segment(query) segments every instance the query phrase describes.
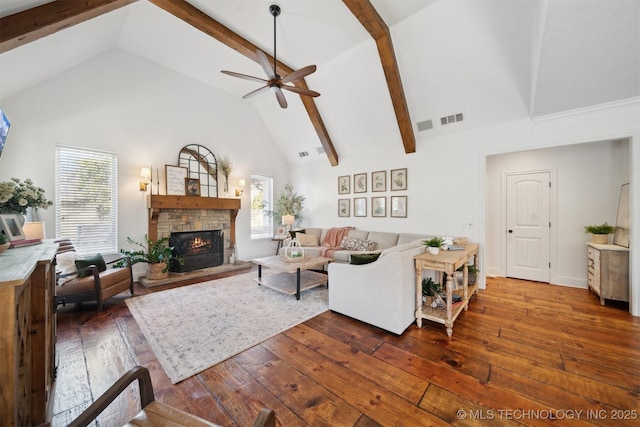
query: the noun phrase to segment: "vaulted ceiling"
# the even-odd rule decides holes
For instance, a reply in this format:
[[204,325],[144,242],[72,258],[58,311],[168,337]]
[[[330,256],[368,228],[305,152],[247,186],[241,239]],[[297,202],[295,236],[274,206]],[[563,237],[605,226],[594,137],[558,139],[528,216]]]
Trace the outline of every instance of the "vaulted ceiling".
[[[254,61],[256,47],[273,54],[273,19],[268,11],[270,3],[278,4],[283,10],[277,21],[278,58],[281,75],[313,63],[319,69],[300,83],[323,94],[314,100],[286,93],[290,108],[281,111],[271,93],[250,99],[277,143],[290,161],[307,161],[326,157],[333,166],[339,163],[341,150],[353,142],[344,126],[367,126],[371,122],[393,129],[391,143],[410,154],[422,138],[519,119],[536,117],[640,97],[640,0],[304,0],[90,0],[83,2],[56,2],[62,4],[88,4],[90,8],[70,20],[49,26],[43,25],[42,16],[22,12],[50,2],[39,0],[3,0],[0,4],[0,100],[12,97],[52,76],[117,47],[239,97],[257,88],[257,84],[221,74],[222,69],[258,76],[264,72]],[[25,28],[16,30],[14,24],[19,12],[28,17]],[[442,125],[441,117],[454,116],[453,124]],[[54,17],[73,12],[72,7],[64,7]],[[303,159],[297,155],[305,150],[311,155]],[[461,112],[463,123],[454,119]]]

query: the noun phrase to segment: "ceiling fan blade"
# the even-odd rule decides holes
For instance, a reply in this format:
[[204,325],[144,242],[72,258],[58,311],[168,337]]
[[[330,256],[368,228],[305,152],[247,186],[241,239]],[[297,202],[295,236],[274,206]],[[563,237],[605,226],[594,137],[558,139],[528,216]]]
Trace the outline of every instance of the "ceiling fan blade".
[[259,49],[256,49],[256,53],[260,64],[265,72],[269,80],[274,80],[275,78],[275,73],[270,63],[269,64],[269,59],[266,54]]
[[273,86],[275,93],[276,97],[281,108],[286,109],[287,107],[287,102],[282,92],[279,87],[275,86]]
[[281,79],[281,83],[287,83],[292,82],[299,79],[311,74],[316,71],[316,65],[309,65],[290,74],[286,76]]
[[300,94],[301,95],[309,96],[314,97],[320,96],[320,93],[317,92],[309,89],[300,88],[293,86],[281,85],[280,88],[283,89]]
[[267,91],[271,87],[267,85],[248,93],[241,98],[243,99],[248,99]]
[[221,70],[222,73],[235,77],[241,78],[246,80],[257,81],[263,83],[267,83],[267,80],[260,78],[244,74],[233,72],[231,71]]

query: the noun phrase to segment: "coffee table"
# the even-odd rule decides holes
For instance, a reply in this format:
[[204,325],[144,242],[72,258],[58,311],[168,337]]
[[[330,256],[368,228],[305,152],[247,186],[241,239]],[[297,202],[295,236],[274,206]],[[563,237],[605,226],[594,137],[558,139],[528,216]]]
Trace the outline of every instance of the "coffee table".
[[[298,301],[300,298],[300,292],[323,284],[328,284],[328,275],[308,270],[314,269],[318,269],[330,263],[333,259],[324,257],[309,257],[297,262],[289,262],[285,261],[279,256],[269,256],[255,259],[251,262],[258,265],[258,276],[256,280],[258,284],[289,295],[295,295]],[[262,275],[262,267],[266,267],[270,269],[276,270],[276,274],[270,274],[264,277]]]

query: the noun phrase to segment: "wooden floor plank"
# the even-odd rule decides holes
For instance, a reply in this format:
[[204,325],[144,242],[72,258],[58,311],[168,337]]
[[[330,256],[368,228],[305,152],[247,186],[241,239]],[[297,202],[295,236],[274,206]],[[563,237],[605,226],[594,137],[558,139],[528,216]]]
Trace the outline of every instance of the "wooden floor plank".
[[[443,325],[425,321],[421,329],[413,323],[400,337],[337,313],[328,311],[177,384],[171,383],[126,305],[127,292],[110,299],[100,314],[90,302],[77,310],[72,306],[62,307],[57,317],[58,372],[54,397],[53,426],[65,426],[129,368],[138,364],[149,368],[157,400],[222,425],[233,426],[249,425],[262,406],[274,408],[279,426],[326,425],[367,427],[374,426],[453,425],[464,426],[507,425],[544,426],[548,425],[605,426],[634,425],[640,416],[640,319],[628,315],[623,305],[608,301],[605,307],[587,290],[512,279],[489,279],[487,289],[478,291],[467,310],[456,321],[452,338],[447,337]],[[100,426],[120,425],[138,410],[137,388],[131,387],[100,419]],[[571,419],[551,420],[543,414],[563,409],[585,411]],[[142,295],[191,284],[181,282],[151,289],[135,284],[135,295]],[[612,415],[622,415],[622,420],[613,420]],[[227,277],[234,272],[207,278]]]
[[[343,400],[372,419],[384,425],[389,425],[402,418],[407,425],[417,426],[436,425],[447,425],[438,418],[422,410],[418,406],[400,398],[386,389],[336,363],[321,357],[312,350],[283,335],[279,335],[267,341],[262,345],[295,368],[326,388],[332,390]],[[371,371],[371,375],[375,375],[376,371]]]

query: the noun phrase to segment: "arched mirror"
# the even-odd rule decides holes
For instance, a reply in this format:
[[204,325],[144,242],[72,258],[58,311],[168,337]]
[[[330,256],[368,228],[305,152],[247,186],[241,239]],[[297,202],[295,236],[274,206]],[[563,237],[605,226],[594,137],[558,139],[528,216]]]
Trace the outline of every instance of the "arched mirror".
[[203,146],[198,144],[191,144],[182,148],[179,154],[179,166],[188,168],[187,177],[193,179],[198,179],[200,186],[200,195],[203,197],[218,197],[217,172],[217,162],[215,156],[210,150]]

